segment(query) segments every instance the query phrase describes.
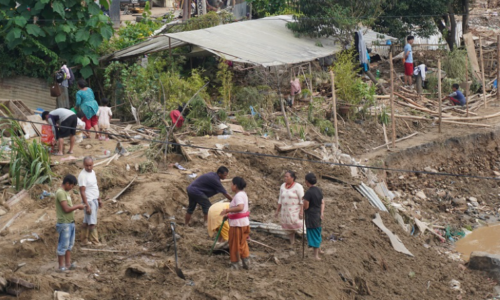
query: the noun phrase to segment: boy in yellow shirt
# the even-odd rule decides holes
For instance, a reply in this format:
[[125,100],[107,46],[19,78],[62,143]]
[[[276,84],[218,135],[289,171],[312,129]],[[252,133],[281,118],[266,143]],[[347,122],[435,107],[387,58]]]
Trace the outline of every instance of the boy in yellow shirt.
[[58,272],[64,272],[69,269],[73,269],[76,267],[71,262],[71,250],[74,244],[75,238],[75,230],[74,211],[84,209],[84,204],[76,205],[72,205],[72,200],[69,193],[77,183],[75,176],[69,174],[64,177],[62,185],[56,192],[56,212],[57,220],[56,229],[59,235],[57,250],[58,260],[59,265]]

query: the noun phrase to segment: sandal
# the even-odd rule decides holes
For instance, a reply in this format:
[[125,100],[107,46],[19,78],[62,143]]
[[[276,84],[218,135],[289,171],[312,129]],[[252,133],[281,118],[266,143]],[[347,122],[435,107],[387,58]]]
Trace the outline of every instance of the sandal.
[[76,262],[72,262],[74,263],[71,263],[70,268],[69,266],[68,270],[75,270],[77,267]]
[[55,153],[52,155],[57,156],[62,156],[65,154],[59,153]]
[[73,151],[68,151],[67,154],[73,154]]
[[59,273],[64,273],[68,270],[64,267],[60,268],[59,268],[55,271]]

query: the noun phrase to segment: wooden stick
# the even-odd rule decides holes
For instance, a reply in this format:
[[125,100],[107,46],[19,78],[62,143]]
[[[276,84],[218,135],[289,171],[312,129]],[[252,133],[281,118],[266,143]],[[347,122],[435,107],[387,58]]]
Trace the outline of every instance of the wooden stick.
[[441,133],[442,113],[442,106],[441,81],[441,61],[439,57],[438,62],[438,90],[439,108],[439,121],[438,132]]
[[481,69],[481,73],[482,85],[483,97],[484,105],[485,109],[487,107],[486,96],[486,90],[484,66],[483,54],[482,45],[482,40],[480,35],[479,38],[479,47],[480,51]]
[[314,102],[313,101],[313,88],[312,75],[312,71],[311,62],[309,62],[308,66],[309,70],[309,74],[310,78],[309,77],[310,87],[310,103]]
[[[407,136],[396,140],[395,142],[399,142],[410,138],[418,134],[418,132],[416,132]],[[387,145],[389,145],[389,143],[386,143],[386,144],[373,148],[372,149],[372,150],[376,150],[384,147]],[[396,116],[397,118],[397,115]]]
[[383,122],[383,130],[384,138],[388,151],[389,149],[389,143],[386,130],[385,124]]
[[84,248],[80,248],[81,251],[99,252],[103,252],[116,253],[125,253],[128,251],[123,251],[107,249],[94,249]]
[[335,141],[337,149],[339,148],[338,129],[337,117],[336,102],[336,101],[335,80],[333,71],[330,71],[331,80],[332,88],[332,98],[333,104],[332,113],[334,118],[335,136]]
[[18,212],[14,217],[13,217],[0,229],[0,233],[9,227],[13,224],[15,220],[25,213],[25,211],[26,210]]
[[499,91],[500,77],[500,35],[497,36],[497,102],[499,102],[500,104],[500,94],[498,91]]
[[469,117],[470,118],[462,117],[446,117],[445,120],[449,120],[464,121],[477,120],[481,120],[488,119],[500,116],[500,112],[497,112],[497,113],[490,115],[485,116]]
[[246,240],[260,245],[266,247],[275,251],[279,251],[278,250],[265,244],[254,240],[249,238],[249,239]]
[[466,79],[465,88],[466,107],[466,117],[469,117],[469,90],[468,73],[468,63],[469,65],[468,55],[466,55],[465,72]]
[[455,124],[461,125],[465,125],[479,127],[494,127],[491,125],[487,124],[471,123],[461,122],[446,120],[446,119],[441,121],[444,123]]
[[109,200],[113,201],[116,201],[118,197],[122,195],[132,184],[137,178],[139,176],[135,176],[124,189],[123,189],[116,195],[111,199]]
[[105,165],[106,166],[108,166],[111,162],[112,161],[118,156],[120,155],[117,153],[115,154],[109,159]]
[[389,59],[390,63],[390,75],[391,93],[390,91],[391,113],[392,133],[392,145],[393,149],[395,147],[396,133],[395,121],[394,112],[394,82],[393,67],[392,52],[391,50]]

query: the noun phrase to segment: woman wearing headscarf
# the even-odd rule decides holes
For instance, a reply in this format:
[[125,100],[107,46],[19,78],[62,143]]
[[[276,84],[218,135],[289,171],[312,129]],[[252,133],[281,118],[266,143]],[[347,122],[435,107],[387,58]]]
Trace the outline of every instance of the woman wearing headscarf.
[[[98,123],[98,119],[97,115],[98,109],[98,104],[95,98],[94,93],[91,88],[88,87],[87,83],[83,78],[78,81],[78,86],[79,90],[76,94],[76,107],[81,109],[85,116],[81,119],[86,123],[85,128],[88,132],[93,127],[95,131],[99,132]],[[99,135],[97,132],[95,139],[99,139]]]
[[280,216],[281,224],[282,228],[288,231],[291,245],[293,245],[295,241],[295,233],[300,231],[303,226],[303,222],[299,216],[302,210],[304,191],[303,186],[295,181],[296,179],[296,174],[292,171],[287,171],[284,176],[284,182],[281,187],[279,196],[278,205],[275,216]]

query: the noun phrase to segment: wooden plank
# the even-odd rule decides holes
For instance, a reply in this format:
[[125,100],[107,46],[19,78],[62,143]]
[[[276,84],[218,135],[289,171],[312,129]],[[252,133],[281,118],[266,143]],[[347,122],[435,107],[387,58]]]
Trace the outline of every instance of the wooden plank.
[[241,133],[245,133],[245,131],[243,127],[239,125],[233,124],[228,124],[229,127],[232,131]]
[[[183,146],[179,146],[183,155],[187,161],[192,161],[192,159],[188,152],[186,150]],[[180,144],[184,144],[184,142],[178,138],[175,134],[172,134],[172,136],[174,140],[175,143]]]
[[293,151],[299,149],[313,147],[319,146],[320,145],[315,142],[311,141],[305,141],[307,142],[302,142],[291,145],[282,146],[276,145],[275,146],[276,149],[280,152],[288,152]]
[[29,138],[37,137],[38,135],[31,123],[21,121],[17,122],[19,123],[25,134],[26,134],[30,137]]
[[[43,121],[40,115],[34,114],[36,115],[31,115],[27,116],[27,120],[30,121],[39,123],[43,123]],[[31,123],[38,135],[41,136],[42,129],[42,125],[40,124]]]
[[15,220],[25,213],[25,211],[26,210],[18,212],[13,218],[12,218],[0,229],[0,233],[9,227],[13,224]]
[[479,66],[478,59],[476,54],[475,47],[472,36],[472,32],[471,34],[470,32],[463,35],[464,42],[467,50],[469,60],[471,64],[472,68],[472,72],[476,79],[480,81],[481,79],[481,74]]
[[7,207],[11,208],[22,200],[26,197],[30,197],[29,196],[26,190],[23,189],[23,190],[18,193],[12,197],[5,203]]

